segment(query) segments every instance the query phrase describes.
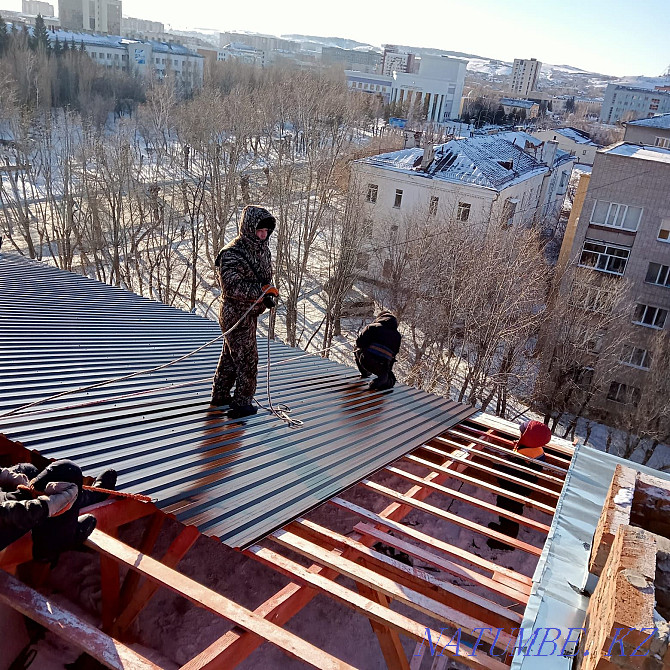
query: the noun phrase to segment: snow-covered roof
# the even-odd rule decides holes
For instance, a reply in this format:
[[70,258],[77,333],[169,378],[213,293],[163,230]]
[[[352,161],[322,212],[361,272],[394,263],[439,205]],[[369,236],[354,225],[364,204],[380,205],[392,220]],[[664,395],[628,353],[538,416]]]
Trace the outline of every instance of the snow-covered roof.
[[505,98],[501,98],[501,104],[505,106],[509,106],[527,109],[531,109],[536,103],[530,100],[519,99]]
[[666,163],[670,164],[670,149],[666,149],[647,145],[640,145],[623,142],[601,151],[602,153],[658,162]]
[[[127,45],[134,44],[146,44],[151,46],[153,51],[159,53],[169,53],[197,58],[203,57],[179,44],[173,44],[151,40],[143,40],[133,39],[115,35],[104,35],[93,33],[84,33],[59,29],[54,31],[49,31],[49,38],[52,45],[57,38],[61,43],[66,41],[69,43],[73,42],[77,45],[83,42],[84,46],[95,46],[107,48],[126,50]],[[31,32],[33,28],[28,28]]]
[[425,171],[420,169],[424,152],[422,148],[407,149],[362,159],[358,162],[403,172],[456,183],[467,183],[500,191],[515,183],[546,173],[548,168],[544,163],[528,154],[517,144],[499,135],[455,139],[435,147],[435,156]]
[[[531,153],[537,159],[542,160],[542,154],[541,149],[545,142],[523,131],[502,131],[496,135],[511,142],[528,153]],[[554,167],[567,161],[573,158],[569,152],[557,148],[554,160]]]
[[565,127],[561,128],[554,128],[552,131],[579,144],[594,146],[599,146],[590,139],[587,133],[578,129],[570,127]]
[[650,118],[633,121],[628,122],[626,125],[649,127],[653,128],[670,129],[670,113],[663,114],[660,114]]

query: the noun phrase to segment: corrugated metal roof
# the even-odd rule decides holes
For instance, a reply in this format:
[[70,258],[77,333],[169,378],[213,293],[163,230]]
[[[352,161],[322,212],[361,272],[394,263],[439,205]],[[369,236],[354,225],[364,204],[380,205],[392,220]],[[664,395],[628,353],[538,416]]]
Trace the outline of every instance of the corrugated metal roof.
[[[90,476],[109,466],[119,471],[119,490],[150,494],[161,509],[234,547],[247,546],[447,429],[472,413],[472,408],[399,384],[391,392],[371,393],[351,368],[272,342],[271,390],[274,402],[287,403],[305,426],[292,430],[261,409],[257,417],[231,422],[222,412],[209,410],[211,378],[220,352],[218,343],[169,368],[85,392],[77,392],[13,416],[0,416],[0,431],[50,459],[73,458]],[[221,334],[216,323],[72,273],[14,255],[0,255],[0,414],[48,396],[165,363],[193,350]],[[258,400],[265,404],[265,372],[260,369]]]

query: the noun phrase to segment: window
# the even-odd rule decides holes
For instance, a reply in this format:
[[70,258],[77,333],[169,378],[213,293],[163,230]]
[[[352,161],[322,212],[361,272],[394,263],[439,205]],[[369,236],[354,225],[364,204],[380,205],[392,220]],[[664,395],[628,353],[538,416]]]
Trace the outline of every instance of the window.
[[587,155],[587,150],[583,150],[582,154],[583,156]]
[[110,60],[111,60],[112,56],[112,54],[108,53],[107,55],[107,59]]
[[660,137],[656,137],[655,140],[655,146],[657,147],[666,148],[670,148],[670,138]]
[[648,327],[660,329],[664,327],[667,318],[668,310],[644,304],[637,304],[636,307],[634,317],[634,323]]
[[459,202],[458,205],[457,216],[457,220],[462,222],[468,221],[470,215],[471,207],[471,203]]
[[639,402],[641,395],[640,389],[636,387],[631,386],[618,382],[615,381],[611,382],[607,397],[610,401],[626,404],[632,404],[636,407]]
[[643,208],[597,200],[594,204],[590,222],[592,224],[601,225],[610,227],[621,228],[625,230],[636,231],[638,227]]
[[668,242],[670,243],[670,220],[663,221],[663,223],[659,231],[657,238],[659,241]]
[[624,345],[620,361],[626,365],[642,369],[649,369],[651,362],[651,355],[649,351],[641,348],[635,347],[631,345]]
[[605,272],[618,275],[623,275],[625,270],[630,251],[630,249],[610,244],[604,242],[586,239],[584,243],[581,256],[579,262],[580,266],[590,267],[599,271]]
[[645,282],[666,287],[670,287],[670,266],[668,266],[650,262],[645,280]]
[[403,190],[399,189],[396,189],[395,194],[394,204],[394,208],[400,208],[401,206],[402,198],[403,194]]
[[357,257],[355,268],[361,270],[367,270],[368,268],[369,259],[370,255],[364,252],[358,252]]
[[431,196],[429,205],[429,209],[428,213],[429,217],[433,217],[436,216],[438,208],[439,199],[440,198],[435,196]]
[[566,172],[562,172],[564,173],[561,173],[560,185],[559,187],[560,189],[564,189],[567,185],[568,181],[568,175]]
[[[513,199],[509,199],[505,201],[503,212],[503,226],[511,226],[513,223],[517,205],[519,200]],[[530,198],[533,198],[532,192]]]
[[378,195],[378,185],[369,183],[367,187],[366,201],[372,203],[376,203]]

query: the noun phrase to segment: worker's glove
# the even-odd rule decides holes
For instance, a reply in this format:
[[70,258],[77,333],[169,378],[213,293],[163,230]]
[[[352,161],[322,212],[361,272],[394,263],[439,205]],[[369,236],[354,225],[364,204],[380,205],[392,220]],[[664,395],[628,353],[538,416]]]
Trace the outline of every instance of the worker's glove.
[[277,288],[269,284],[263,287],[264,294],[263,303],[267,308],[271,309],[276,307],[276,299],[279,294]]
[[24,486],[28,485],[29,481],[26,475],[12,471],[11,469],[1,468],[0,471],[0,488],[6,491],[15,491],[20,486]]
[[43,495],[39,496],[40,499],[46,500],[49,510],[49,517],[57,516],[64,513],[70,509],[76,501],[78,494],[78,488],[76,484],[64,482],[49,482],[45,487]]

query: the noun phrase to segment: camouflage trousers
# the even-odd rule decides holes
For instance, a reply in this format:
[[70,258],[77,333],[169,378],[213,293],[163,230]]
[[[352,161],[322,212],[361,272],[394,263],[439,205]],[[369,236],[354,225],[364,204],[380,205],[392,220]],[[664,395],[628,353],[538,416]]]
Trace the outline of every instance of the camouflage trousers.
[[[229,394],[235,385],[232,406],[252,405],[257,383],[258,355],[256,333],[258,313],[255,309],[248,315],[241,322],[224,340],[221,354],[214,377],[212,395],[221,397]],[[239,304],[224,302],[221,307],[219,322],[223,333],[233,326],[248,307],[248,303],[241,309]]]

